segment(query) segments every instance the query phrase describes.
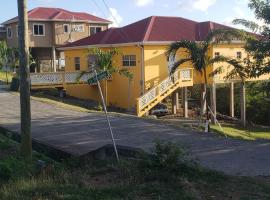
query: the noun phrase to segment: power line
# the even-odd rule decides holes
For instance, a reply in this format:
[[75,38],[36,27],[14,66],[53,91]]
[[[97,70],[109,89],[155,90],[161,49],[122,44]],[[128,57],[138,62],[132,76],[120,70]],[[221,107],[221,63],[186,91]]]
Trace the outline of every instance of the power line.
[[[112,12],[110,8],[106,2],[105,0],[102,0],[105,6],[105,7],[108,11],[115,22],[117,26],[120,26],[120,22],[119,24],[118,21]],[[129,39],[125,32],[120,29],[118,29],[120,34],[122,37],[123,38],[127,40],[128,43]]]
[[97,0],[91,0],[91,2],[93,2],[97,9],[102,13],[103,17],[107,18],[106,17],[106,16],[105,12],[104,12],[96,1]]

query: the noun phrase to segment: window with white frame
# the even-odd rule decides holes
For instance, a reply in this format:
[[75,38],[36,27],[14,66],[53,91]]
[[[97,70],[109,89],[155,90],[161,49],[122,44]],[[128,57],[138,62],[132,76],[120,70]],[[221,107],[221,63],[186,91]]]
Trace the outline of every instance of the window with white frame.
[[79,71],[81,66],[80,61],[80,57],[75,57],[74,60],[75,70],[78,70]]
[[236,53],[237,55],[236,54],[237,59],[241,59],[242,57],[242,52],[238,52]]
[[102,31],[102,28],[100,27],[89,27],[89,35],[92,35]]
[[43,24],[33,24],[33,35],[36,36],[45,36],[45,25]]
[[12,38],[12,31],[11,27],[7,27],[7,38]]
[[64,33],[69,33],[69,25],[68,24],[64,24],[63,27],[64,29]]
[[73,32],[84,32],[84,25],[80,24],[81,25],[73,25]]
[[136,55],[123,55],[123,66],[127,67],[136,66]]

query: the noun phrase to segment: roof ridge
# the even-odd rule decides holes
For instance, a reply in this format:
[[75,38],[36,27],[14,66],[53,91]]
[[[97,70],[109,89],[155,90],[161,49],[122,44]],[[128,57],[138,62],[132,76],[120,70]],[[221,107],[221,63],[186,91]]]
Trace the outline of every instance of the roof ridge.
[[156,18],[156,16],[151,16],[147,27],[144,35],[143,41],[147,41],[149,38],[150,34],[152,30],[152,28]]
[[35,7],[37,8],[33,8],[32,10],[28,11],[27,15],[28,13],[28,15],[31,14],[39,9],[39,7]]
[[63,13],[61,10],[55,9],[58,11],[54,16],[53,15],[51,19],[54,19]]

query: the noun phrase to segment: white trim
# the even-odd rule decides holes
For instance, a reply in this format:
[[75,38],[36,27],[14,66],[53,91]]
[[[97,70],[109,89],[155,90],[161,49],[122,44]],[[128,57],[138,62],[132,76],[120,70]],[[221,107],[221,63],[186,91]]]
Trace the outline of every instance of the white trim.
[[[35,23],[33,23],[33,27],[32,28],[33,32],[33,36],[41,37],[45,37],[46,33],[45,35],[45,24]],[[43,35],[38,35],[40,34],[36,35],[34,29],[35,25],[39,26],[43,26]]]
[[[104,44],[86,45],[82,46],[68,47],[62,47],[57,49],[62,50],[83,49],[88,48],[95,48],[112,47],[118,47],[129,46],[146,45],[152,46],[159,45],[169,45],[176,41],[150,41],[152,42],[147,41],[145,42],[138,42],[124,43],[108,44]],[[230,43],[226,42],[222,42],[219,44],[245,44],[245,42],[243,41],[231,41]],[[203,41],[196,41],[197,43],[201,43]]]

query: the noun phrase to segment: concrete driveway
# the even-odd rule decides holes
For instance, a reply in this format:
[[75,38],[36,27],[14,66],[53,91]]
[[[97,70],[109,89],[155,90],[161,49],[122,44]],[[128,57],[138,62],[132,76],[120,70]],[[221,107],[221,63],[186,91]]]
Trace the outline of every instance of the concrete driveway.
[[[164,124],[156,123],[130,116],[120,116],[111,114],[110,118],[118,145],[140,148],[144,150],[148,150],[153,147],[155,139],[174,142],[188,149],[192,156],[203,166],[230,174],[237,175],[249,175],[251,176],[264,175],[270,176],[270,143],[266,141],[245,141],[222,137],[214,135],[185,130]],[[75,155],[83,155],[111,143],[111,141],[104,114],[80,112],[60,107],[56,105],[44,103],[36,100],[32,100],[32,130],[33,138],[42,143],[49,144],[56,148]],[[0,89],[0,126],[8,129],[12,131],[19,132],[20,127],[19,110],[19,96],[15,94]]]

